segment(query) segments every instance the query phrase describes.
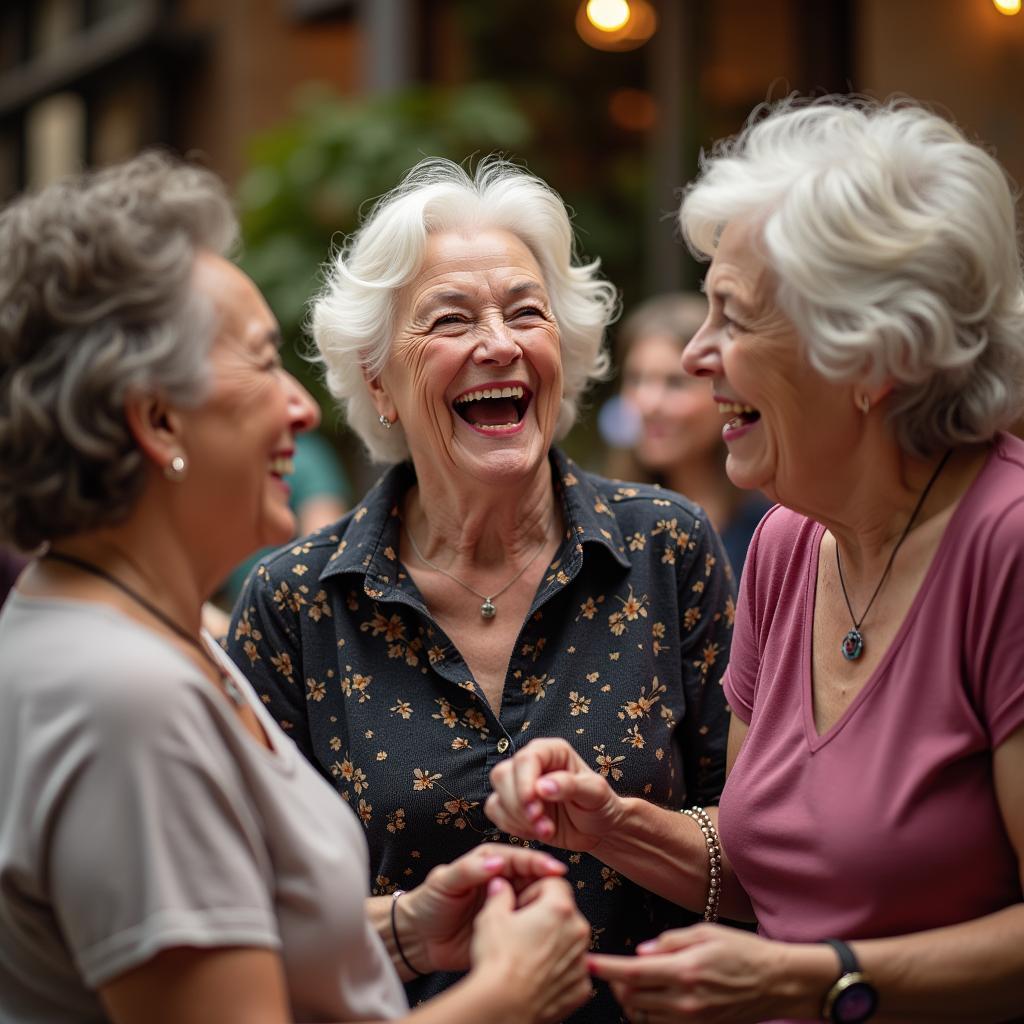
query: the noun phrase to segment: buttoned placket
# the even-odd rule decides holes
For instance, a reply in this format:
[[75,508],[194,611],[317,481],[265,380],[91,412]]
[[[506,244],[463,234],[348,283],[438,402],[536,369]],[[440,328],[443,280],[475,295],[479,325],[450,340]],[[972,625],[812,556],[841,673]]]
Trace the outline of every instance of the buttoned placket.
[[[526,657],[518,652],[541,635],[543,610],[560,592],[571,585],[583,567],[583,549],[570,522],[565,536],[540,585],[517,637],[503,683],[501,708],[497,712],[483,696],[458,648],[432,616],[408,569],[396,559],[388,562],[390,570],[387,575],[375,570],[385,538],[382,534],[367,561],[363,589],[367,596],[382,605],[389,603],[404,605],[415,612],[441,643],[440,656],[433,659],[428,668],[453,685],[451,707],[461,713],[466,709],[465,700],[473,701],[492,728],[486,747],[481,792],[472,794],[479,802],[481,822],[473,827],[488,838],[497,838],[501,833],[483,816],[482,807],[491,792],[489,780],[492,769],[501,761],[515,754],[519,746],[516,739],[528,721],[530,701],[511,684],[517,670],[523,672],[529,666]],[[562,499],[567,518],[570,511],[560,489],[557,496]],[[397,550],[397,538],[389,538],[391,550]],[[565,577],[561,580],[551,566],[559,568]],[[465,682],[472,682],[472,690],[466,687]]]
[[[459,649],[432,616],[408,569],[398,559],[401,518],[396,504],[376,534],[363,535],[349,551],[349,558],[361,550],[365,552],[359,562],[341,571],[362,574],[361,589],[368,598],[382,606],[392,603],[402,605],[413,611],[440,646],[440,656],[432,659],[427,667],[453,686],[449,704],[460,714],[469,709],[468,700],[482,713],[489,726],[479,792],[459,794],[479,801],[473,829],[490,840],[501,835],[483,814],[483,806],[491,791],[489,777],[494,766],[517,753],[532,701],[512,684],[516,671],[523,673],[530,664],[521,649],[541,635],[543,610],[557,594],[571,586],[582,570],[585,544],[604,547],[619,561],[625,559],[623,548],[607,533],[601,538],[581,524],[587,514],[575,492],[571,498],[566,484],[559,478],[555,485],[555,497],[563,511],[566,532],[554,559],[550,562],[516,640],[503,683],[501,708],[497,712],[482,695]],[[384,554],[390,549],[394,557]]]
[[[499,761],[513,755],[518,747],[515,734],[526,720],[528,705],[510,684],[517,668],[526,666],[526,660],[517,654],[533,633],[539,633],[541,626],[537,616],[556,594],[571,584],[582,564],[582,559],[575,559],[566,583],[553,579],[545,580],[540,586],[516,640],[504,681],[501,709],[497,711],[483,698],[467,664],[457,647],[431,615],[407,569],[399,564],[399,570],[404,578],[393,583],[378,576],[374,578],[375,587],[384,587],[383,594],[373,599],[381,603],[393,602],[413,609],[443,643],[438,657],[430,664],[430,669],[451,683],[459,694],[452,701],[453,709],[467,697],[474,701],[493,728],[487,749],[486,776]],[[569,541],[564,541],[554,561],[561,562]],[[515,717],[514,723],[503,717],[507,712]],[[468,681],[474,685],[471,691],[464,684]]]

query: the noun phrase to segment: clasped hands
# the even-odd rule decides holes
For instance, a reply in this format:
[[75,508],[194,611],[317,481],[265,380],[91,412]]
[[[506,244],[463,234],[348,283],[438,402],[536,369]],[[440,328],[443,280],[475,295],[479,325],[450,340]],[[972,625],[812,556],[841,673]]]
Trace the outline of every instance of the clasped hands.
[[424,973],[441,970],[460,971],[472,966],[506,979],[507,984],[532,995],[533,1021],[559,1021],[593,994],[586,955],[590,942],[590,926],[577,909],[572,891],[563,877],[567,867],[547,853],[516,847],[486,843],[450,863],[433,868],[422,884],[401,897],[396,922],[406,954],[413,966]]
[[[638,946],[636,956],[590,954],[586,961],[592,974],[607,981],[630,1019],[645,1024],[682,1020],[737,1023],[762,1020],[775,998],[784,946],[733,928],[702,924],[668,932]],[[492,793],[485,805],[485,813],[503,832],[570,850],[588,852],[600,858],[602,841],[620,829],[627,813],[627,801],[615,792],[605,777],[591,769],[565,740],[557,739],[536,739],[491,771]]]

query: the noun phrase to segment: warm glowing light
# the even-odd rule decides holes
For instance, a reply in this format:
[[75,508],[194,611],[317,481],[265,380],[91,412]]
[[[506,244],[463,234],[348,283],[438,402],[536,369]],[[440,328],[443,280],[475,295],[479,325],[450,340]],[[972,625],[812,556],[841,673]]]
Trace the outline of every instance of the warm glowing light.
[[630,19],[630,7],[627,0],[588,0],[586,7],[586,15],[592,25],[601,31],[608,32],[615,32],[624,27]]
[[577,32],[584,42],[597,49],[607,51],[621,51],[635,49],[648,41],[657,29],[658,18],[650,0],[580,0],[575,19]]
[[1022,0],[993,0],[993,4],[999,12],[1005,15],[1015,15],[1021,12],[1022,4]]

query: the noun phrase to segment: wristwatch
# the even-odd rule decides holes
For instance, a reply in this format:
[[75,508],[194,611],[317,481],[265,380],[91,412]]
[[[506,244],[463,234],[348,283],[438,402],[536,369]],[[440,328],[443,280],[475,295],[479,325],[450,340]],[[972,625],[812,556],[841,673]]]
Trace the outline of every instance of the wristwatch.
[[822,1012],[822,1019],[833,1024],[862,1024],[873,1016],[878,1006],[878,993],[866,975],[862,972],[857,959],[849,945],[838,939],[823,940],[836,951],[840,962],[840,975],[825,996]]

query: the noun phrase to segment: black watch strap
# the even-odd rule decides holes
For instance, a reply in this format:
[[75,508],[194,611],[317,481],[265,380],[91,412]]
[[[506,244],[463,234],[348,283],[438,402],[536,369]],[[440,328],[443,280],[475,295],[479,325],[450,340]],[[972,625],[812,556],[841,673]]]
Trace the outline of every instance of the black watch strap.
[[878,994],[870,980],[863,972],[855,954],[846,942],[836,939],[825,939],[825,943],[832,947],[840,962],[840,970],[836,980],[826,994],[822,1010],[822,1019],[833,1024],[863,1024],[873,1018],[878,1006]]
[[834,949],[839,958],[841,967],[840,976],[862,972],[859,963],[853,951],[849,945],[841,940],[831,938],[822,940]]

